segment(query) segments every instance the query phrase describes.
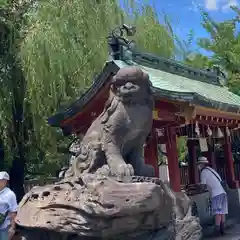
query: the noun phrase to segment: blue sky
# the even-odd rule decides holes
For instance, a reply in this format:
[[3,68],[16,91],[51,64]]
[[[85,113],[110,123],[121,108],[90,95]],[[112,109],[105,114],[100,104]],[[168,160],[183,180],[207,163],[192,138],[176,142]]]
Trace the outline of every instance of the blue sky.
[[198,8],[198,6],[207,10],[212,18],[218,21],[222,21],[224,20],[231,19],[234,15],[233,11],[230,8],[231,5],[238,6],[238,1],[240,5],[240,0],[153,0],[149,0],[148,2],[154,5],[156,9],[160,16],[163,11],[167,13],[170,18],[175,31],[179,37],[184,39],[192,28],[196,38],[202,37],[206,37],[207,34],[201,25],[201,17]]
[[197,6],[201,7],[208,11],[213,18],[218,21],[222,21],[231,18],[233,15],[233,11],[229,8],[231,4],[236,6],[238,4],[236,0],[192,0],[150,0],[150,2],[154,4],[160,14],[164,10],[168,14],[172,20],[173,24],[180,35],[183,35],[188,33],[190,29],[193,29],[196,35],[200,37],[202,36],[206,36],[205,32],[201,25],[201,17]]

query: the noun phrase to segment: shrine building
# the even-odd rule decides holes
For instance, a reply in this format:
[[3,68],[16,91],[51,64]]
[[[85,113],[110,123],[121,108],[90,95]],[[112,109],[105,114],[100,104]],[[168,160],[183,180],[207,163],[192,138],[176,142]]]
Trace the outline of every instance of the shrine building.
[[144,149],[145,162],[152,165],[155,169],[155,176],[159,177],[158,156],[158,144],[165,144],[170,184],[174,191],[181,191],[181,184],[179,163],[177,147],[177,138],[181,136],[187,136],[187,146],[189,155],[188,166],[188,181],[191,185],[197,183],[199,178],[196,166],[197,157],[196,150],[196,146],[200,147],[201,151],[201,155],[207,156],[212,167],[216,169],[216,163],[214,153],[213,139],[218,138],[222,140],[224,146],[226,178],[228,185],[232,188],[239,188],[239,180],[235,178],[234,163],[230,140],[232,131],[239,128],[240,124],[240,97],[232,93],[224,86],[225,80],[224,74],[218,70],[206,71],[196,69],[173,60],[166,59],[145,53],[129,49],[121,52],[118,57],[107,61],[100,74],[97,76],[92,85],[77,101],[73,103],[66,109],[49,118],[48,122],[51,126],[60,127],[65,135],[74,134],[84,134],[87,130],[95,118],[102,112],[105,103],[108,98],[109,86],[112,78],[117,71],[126,66],[137,66],[150,75],[155,101],[155,107],[153,111],[153,124],[151,133],[147,139]]

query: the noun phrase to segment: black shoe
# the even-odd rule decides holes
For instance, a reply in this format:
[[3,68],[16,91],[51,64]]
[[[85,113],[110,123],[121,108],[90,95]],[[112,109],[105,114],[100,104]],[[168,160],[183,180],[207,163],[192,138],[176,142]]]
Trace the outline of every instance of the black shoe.
[[226,234],[225,233],[224,222],[221,222],[220,227],[220,232],[222,236]]
[[218,237],[222,235],[221,233],[220,226],[215,226],[213,235],[214,237]]

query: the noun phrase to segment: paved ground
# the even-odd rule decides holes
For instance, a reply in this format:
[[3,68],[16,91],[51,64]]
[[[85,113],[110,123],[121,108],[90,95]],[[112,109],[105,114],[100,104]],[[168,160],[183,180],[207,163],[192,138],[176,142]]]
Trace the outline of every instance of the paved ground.
[[240,240],[240,224],[236,224],[234,227],[226,231],[226,236],[222,237],[214,238],[204,238],[207,240],[207,239],[210,240]]

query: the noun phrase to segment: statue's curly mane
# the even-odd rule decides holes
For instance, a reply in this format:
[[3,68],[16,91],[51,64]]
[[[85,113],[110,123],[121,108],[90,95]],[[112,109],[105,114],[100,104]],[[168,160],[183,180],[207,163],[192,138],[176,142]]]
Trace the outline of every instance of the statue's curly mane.
[[115,111],[117,107],[120,102],[120,101],[112,92],[111,90],[109,96],[109,97],[105,104],[104,110],[103,111],[100,116],[101,122],[103,124],[107,123],[109,119],[109,118]]

